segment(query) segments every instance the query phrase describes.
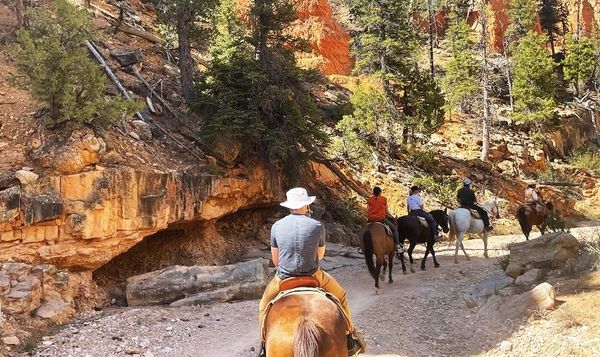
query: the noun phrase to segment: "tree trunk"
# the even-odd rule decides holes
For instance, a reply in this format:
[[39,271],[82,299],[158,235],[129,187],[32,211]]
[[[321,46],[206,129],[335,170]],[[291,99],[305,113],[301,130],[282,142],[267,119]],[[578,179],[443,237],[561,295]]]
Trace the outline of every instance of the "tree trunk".
[[511,68],[509,58],[507,53],[506,49],[504,54],[507,62],[506,73],[505,73],[507,81],[508,89],[509,93],[509,97],[510,111],[514,113],[514,100],[512,88],[512,83],[511,72],[510,74]]
[[484,6],[481,12],[481,18],[482,32],[481,36],[482,58],[483,59],[482,66],[482,86],[483,108],[482,142],[481,161],[487,161],[489,154],[490,131],[490,113],[488,95],[488,65],[487,52],[488,38],[487,27],[488,23],[487,14],[487,10],[484,2]]
[[191,54],[191,45],[189,35],[189,30],[193,24],[191,12],[186,6],[182,6],[178,12],[177,23],[176,25],[178,37],[179,64],[180,73],[181,91],[183,98],[189,103],[194,96],[194,84],[193,80],[194,72],[194,61]]
[[435,73],[434,64],[433,41],[433,20],[431,5],[431,0],[427,0],[428,14],[428,30],[429,40],[428,38],[429,44],[429,51],[430,71],[430,75],[433,79]]
[[16,0],[15,3],[15,10],[17,19],[17,23],[19,28],[25,26],[25,9],[24,5],[23,0]]
[[550,43],[551,48],[551,52],[553,60],[554,60],[555,56],[555,48],[553,36],[553,31],[550,29],[547,30],[548,34],[548,38]]

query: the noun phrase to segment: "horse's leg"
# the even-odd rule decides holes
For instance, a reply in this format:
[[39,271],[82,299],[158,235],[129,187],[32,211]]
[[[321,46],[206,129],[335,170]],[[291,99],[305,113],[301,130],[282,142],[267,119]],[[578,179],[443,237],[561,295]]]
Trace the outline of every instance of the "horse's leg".
[[427,242],[426,249],[424,256],[421,263],[421,270],[424,271],[426,270],[425,265],[427,257],[431,248],[431,243],[429,242]]
[[399,253],[399,257],[402,265],[402,268],[403,274],[406,274],[406,269],[404,259],[405,259],[404,255],[404,251],[401,253]]
[[435,245],[435,241],[432,245],[430,251],[431,249],[431,253],[434,263],[434,267],[437,268],[440,266],[440,265],[437,260],[435,254],[433,246]]
[[385,259],[385,256],[383,259],[383,268],[380,278],[381,281],[384,281],[385,279],[385,275],[387,267],[387,263]]
[[488,253],[487,244],[488,246],[488,231],[484,230],[482,237],[484,245],[484,256],[485,258],[489,258]]
[[470,258],[466,251],[464,247],[463,241],[461,239],[460,245],[461,243],[461,248],[465,256],[467,261],[470,261]]
[[410,268],[412,273],[416,272],[414,270],[413,263],[414,265],[414,262],[412,257],[412,253],[415,247],[416,243],[412,242],[411,242],[409,247],[408,249],[408,253],[409,259],[411,266]]
[[455,264],[458,264],[458,251],[462,241],[464,233],[462,232],[457,232],[456,237],[455,254],[454,256],[455,260]]
[[376,267],[375,282],[376,294],[380,293],[379,292],[379,279],[381,272],[381,268],[383,264],[379,256],[376,256]]
[[388,280],[389,283],[393,283],[392,272],[393,265],[393,261],[395,253],[393,250],[388,256],[389,263]]

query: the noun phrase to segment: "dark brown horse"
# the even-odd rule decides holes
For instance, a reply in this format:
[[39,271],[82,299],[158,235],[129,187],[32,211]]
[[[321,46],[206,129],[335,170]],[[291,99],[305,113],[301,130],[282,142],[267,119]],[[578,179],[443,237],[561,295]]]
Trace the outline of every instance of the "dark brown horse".
[[348,354],[346,338],[347,323],[345,318],[335,303],[320,293],[305,292],[307,293],[294,294],[283,297],[273,305],[265,321],[265,338],[266,356],[273,357],[346,357]]
[[[413,215],[399,217],[397,221],[400,241],[403,245],[404,240],[408,240],[409,242],[408,254],[412,272],[414,273],[412,253],[417,243],[426,243],[426,249],[425,254],[421,263],[421,270],[425,270],[425,265],[428,254],[431,253],[434,263],[435,268],[439,268],[439,264],[436,259],[433,247],[435,243],[434,238],[430,230],[422,225],[418,217]],[[443,232],[447,233],[449,231],[448,220],[448,216],[446,210],[436,210],[429,212],[439,226],[442,227]],[[407,273],[404,262],[404,254],[402,253],[402,258],[401,260],[403,273]]]
[[[372,222],[363,228],[360,235],[361,239],[360,242],[361,248],[364,254],[366,264],[370,274],[375,280],[376,293],[378,293],[379,285],[379,276],[384,281],[385,271],[389,264],[389,283],[393,283],[392,275],[393,259],[396,249],[393,239],[387,232],[384,225],[381,223]],[[376,258],[374,265],[373,254]],[[380,270],[383,266],[383,272]]]
[[516,215],[524,235],[525,235],[527,241],[533,226],[537,226],[543,236],[545,231],[549,214],[553,209],[553,204],[550,202],[544,202],[544,207],[541,204],[529,203],[519,206]]

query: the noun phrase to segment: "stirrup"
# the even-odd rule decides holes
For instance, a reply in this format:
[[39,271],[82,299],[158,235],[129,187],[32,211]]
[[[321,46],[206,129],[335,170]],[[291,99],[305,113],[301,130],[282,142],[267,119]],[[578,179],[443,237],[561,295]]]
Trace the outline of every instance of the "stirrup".
[[258,353],[257,357],[266,357],[266,349],[265,342],[261,342],[261,346]]
[[362,353],[366,352],[366,343],[362,335],[356,331],[347,335],[347,342],[348,356],[354,356],[358,354],[358,353]]

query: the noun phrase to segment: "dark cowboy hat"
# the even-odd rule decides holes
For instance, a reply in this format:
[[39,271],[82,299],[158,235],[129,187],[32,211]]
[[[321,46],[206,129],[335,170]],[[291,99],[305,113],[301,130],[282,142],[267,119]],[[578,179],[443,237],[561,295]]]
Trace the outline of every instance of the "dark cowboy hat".
[[422,189],[418,186],[415,185],[411,187],[410,190],[410,191],[414,192],[415,191],[420,190]]

